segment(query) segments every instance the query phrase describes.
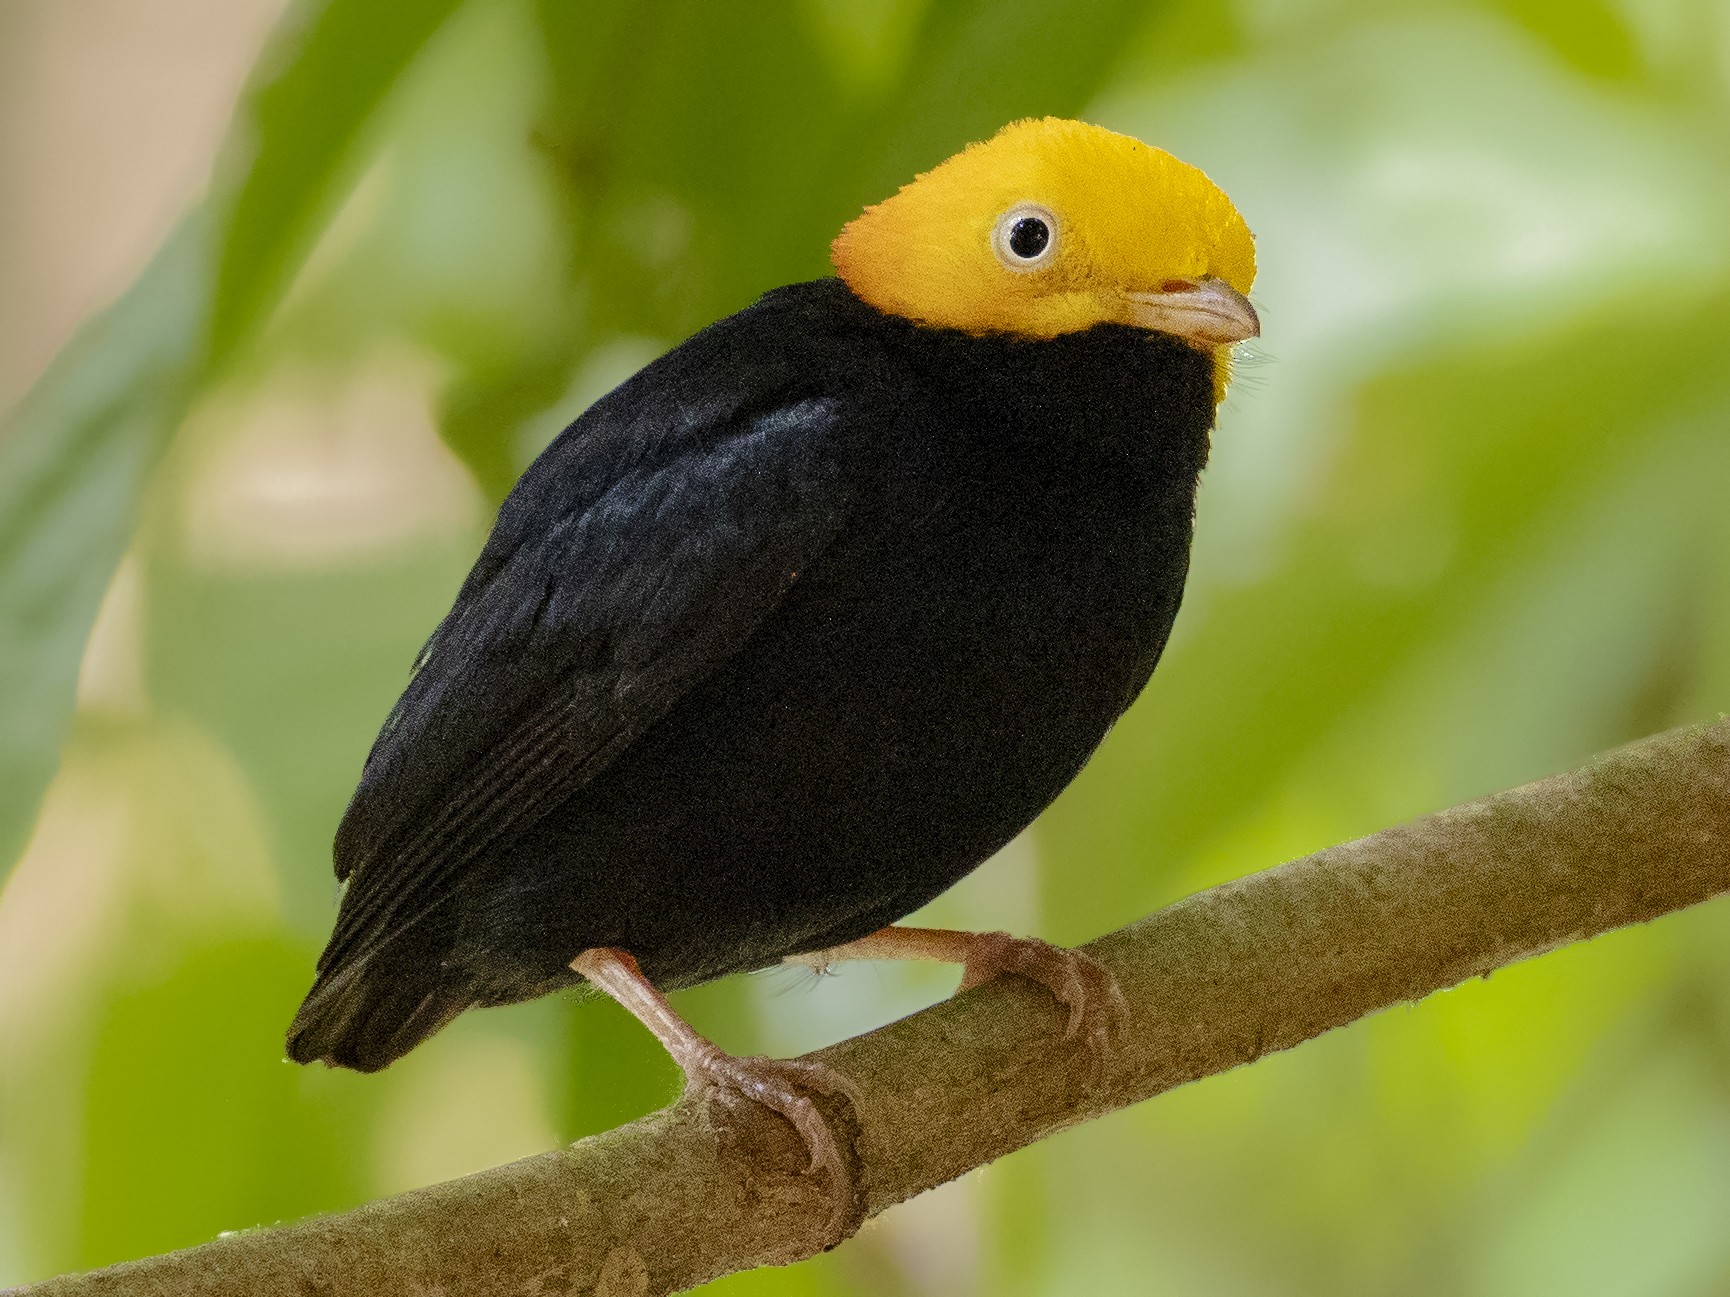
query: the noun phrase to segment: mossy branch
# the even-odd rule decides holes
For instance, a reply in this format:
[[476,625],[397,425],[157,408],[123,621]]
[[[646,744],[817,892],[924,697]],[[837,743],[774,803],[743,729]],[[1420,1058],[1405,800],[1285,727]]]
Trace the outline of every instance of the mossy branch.
[[[1085,1062],[1060,1040],[1060,1010],[1042,991],[1007,978],[816,1055],[858,1080],[866,1096],[856,1145],[873,1214],[1064,1128],[1558,946],[1689,906],[1730,889],[1730,721],[1665,734],[1602,756],[1582,769],[1442,812],[1196,895],[1093,943],[1088,949],[1119,976],[1133,1020],[1104,1082],[1089,1090]],[[820,1186],[798,1174],[803,1151],[785,1124],[763,1113],[721,1118],[700,1105],[681,1104],[570,1147],[333,1216],[232,1235],[201,1247],[17,1290],[30,1296],[250,1294],[255,1297],[584,1294],[637,1297],[677,1292],[729,1272],[799,1260],[823,1249],[829,1204]]]

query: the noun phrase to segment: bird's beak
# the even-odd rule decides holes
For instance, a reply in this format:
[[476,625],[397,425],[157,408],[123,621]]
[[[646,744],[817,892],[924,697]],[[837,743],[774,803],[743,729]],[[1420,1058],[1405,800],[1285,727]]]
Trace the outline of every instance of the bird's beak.
[[1199,280],[1170,280],[1157,292],[1131,292],[1125,294],[1129,322],[1139,327],[1171,334],[1208,349],[1259,336],[1259,319],[1248,299],[1221,279],[1210,277]]

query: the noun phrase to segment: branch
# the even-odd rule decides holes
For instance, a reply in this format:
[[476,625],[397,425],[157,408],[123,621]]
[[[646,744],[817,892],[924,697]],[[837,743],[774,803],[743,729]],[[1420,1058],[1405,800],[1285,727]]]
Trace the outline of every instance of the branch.
[[[859,1081],[865,1096],[857,1144],[871,1215],[1073,1124],[1294,1045],[1359,1018],[1553,948],[1692,905],[1730,888],[1730,720],[1658,736],[1601,757],[1582,769],[1451,809],[1193,896],[1087,947],[1119,977],[1133,1016],[1106,1077],[1090,1091],[1085,1060],[1060,1040],[1061,1014],[1049,996],[1007,978],[816,1054]],[[785,1124],[765,1114],[724,1115],[683,1102],[632,1124],[543,1155],[328,1217],[231,1235],[200,1247],[14,1291],[34,1297],[230,1294],[392,1297],[397,1294],[584,1294],[636,1297],[673,1293],[730,1272],[803,1259],[823,1249],[828,1202],[820,1186],[798,1174],[803,1150]]]

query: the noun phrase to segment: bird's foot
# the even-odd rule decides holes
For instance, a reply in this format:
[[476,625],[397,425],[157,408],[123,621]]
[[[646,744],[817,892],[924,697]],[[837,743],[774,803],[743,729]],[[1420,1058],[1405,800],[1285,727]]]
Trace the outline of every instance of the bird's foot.
[[1092,1061],[1091,1082],[1100,1083],[1113,1046],[1129,1016],[1128,1004],[1113,974],[1087,954],[1037,939],[996,932],[974,934],[969,944],[959,994],[1007,972],[1044,986],[1068,1011],[1065,1039],[1078,1040],[1088,1052]]
[[859,1089],[850,1079],[826,1064],[809,1060],[735,1056],[709,1045],[680,1060],[686,1072],[688,1090],[710,1097],[736,1111],[743,1102],[761,1105],[785,1119],[801,1137],[810,1156],[805,1174],[821,1172],[826,1176],[834,1206],[829,1224],[836,1243],[853,1233],[864,1220],[865,1203],[851,1138],[844,1138],[817,1097],[844,1099],[855,1121],[863,1103]]
[[784,1060],[729,1055],[699,1034],[677,1014],[628,951],[614,947],[592,947],[571,960],[571,968],[622,1005],[652,1031],[686,1075],[687,1092],[712,1097],[734,1110],[747,1103],[763,1106],[786,1120],[802,1139],[810,1158],[805,1173],[826,1172],[833,1206],[829,1224],[832,1246],[850,1235],[863,1223],[866,1208],[852,1136],[844,1141],[819,1098],[846,1100],[855,1127],[862,1104],[859,1090],[850,1079],[825,1064],[803,1059]]

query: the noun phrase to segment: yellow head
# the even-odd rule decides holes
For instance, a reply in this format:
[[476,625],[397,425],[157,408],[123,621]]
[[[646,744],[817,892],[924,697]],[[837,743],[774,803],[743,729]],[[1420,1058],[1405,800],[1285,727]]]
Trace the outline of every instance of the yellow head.
[[1203,172],[1137,140],[1078,121],[1049,118],[1014,122],[920,176],[849,223],[832,244],[832,257],[840,276],[858,297],[880,310],[936,327],[1047,338],[1111,322],[1158,330],[1216,351],[1218,386],[1222,391],[1230,345],[1260,331],[1246,297],[1255,276],[1254,239],[1231,201]]

